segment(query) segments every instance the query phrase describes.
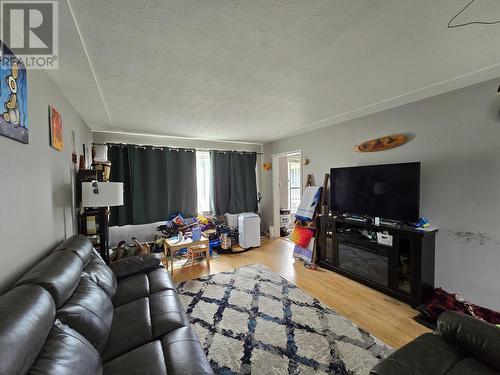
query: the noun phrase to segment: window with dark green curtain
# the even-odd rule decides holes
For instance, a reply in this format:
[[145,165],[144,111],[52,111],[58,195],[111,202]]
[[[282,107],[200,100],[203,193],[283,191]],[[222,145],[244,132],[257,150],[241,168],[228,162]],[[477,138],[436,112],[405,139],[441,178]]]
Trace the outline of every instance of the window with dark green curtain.
[[215,214],[220,215],[227,213],[256,212],[257,208],[256,162],[257,158],[257,153],[229,151],[211,151],[212,175],[212,210]]
[[167,182],[167,176],[168,150],[159,148],[147,147],[129,146],[129,162],[131,178],[131,205],[133,215],[131,224],[142,224],[155,222],[168,219],[169,212]]
[[194,150],[162,148],[148,146],[122,145],[110,145],[108,152],[108,157],[111,162],[111,170],[110,181],[124,182],[124,206],[111,208],[110,225],[143,224],[166,220],[173,214],[180,213],[185,216],[192,216],[196,214],[197,199],[196,190],[196,159]]
[[167,161],[167,180],[168,202],[169,214],[180,213],[185,217],[189,217],[196,216],[197,212],[197,191],[196,168],[196,154],[195,150],[189,149],[169,149]]
[[133,217],[131,201],[131,181],[129,163],[129,146],[125,145],[108,145],[108,158],[111,162],[110,181],[115,182],[123,182],[124,194],[124,204],[121,206],[111,207],[110,217],[109,221],[111,225],[122,225],[131,224],[133,221]]

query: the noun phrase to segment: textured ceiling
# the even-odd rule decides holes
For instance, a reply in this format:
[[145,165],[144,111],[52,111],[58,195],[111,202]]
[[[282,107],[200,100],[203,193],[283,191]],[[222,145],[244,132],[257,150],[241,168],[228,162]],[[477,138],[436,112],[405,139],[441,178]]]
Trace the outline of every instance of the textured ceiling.
[[[70,4],[110,118],[92,119],[91,127],[95,129],[130,131],[214,139],[262,142],[398,105],[500,75],[499,26],[471,26],[454,29],[446,29],[447,22],[468,2],[456,0],[201,0],[70,0]],[[495,0],[478,0],[455,21],[500,19],[500,2]]]

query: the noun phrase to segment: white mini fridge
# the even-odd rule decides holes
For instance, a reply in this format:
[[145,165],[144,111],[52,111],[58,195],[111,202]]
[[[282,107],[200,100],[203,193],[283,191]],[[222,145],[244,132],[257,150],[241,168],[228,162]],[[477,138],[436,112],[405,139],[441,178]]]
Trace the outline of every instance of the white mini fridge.
[[238,219],[239,245],[243,248],[246,249],[253,247],[259,247],[261,243],[260,232],[260,227],[261,221],[260,216],[254,213],[243,213],[238,215]]

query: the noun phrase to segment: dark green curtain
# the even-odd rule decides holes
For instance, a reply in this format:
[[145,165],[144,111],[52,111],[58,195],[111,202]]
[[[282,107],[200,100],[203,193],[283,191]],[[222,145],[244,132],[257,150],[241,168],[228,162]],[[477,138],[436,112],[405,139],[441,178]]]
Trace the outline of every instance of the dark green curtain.
[[[166,180],[167,182],[167,166],[168,150],[159,148],[148,147],[128,146],[129,150],[129,164],[131,179],[131,200],[132,222],[128,224],[142,224],[155,222],[168,219],[169,212]],[[113,170],[113,163],[111,167]]]
[[108,158],[112,164],[110,175],[110,181],[115,182],[123,182],[124,192],[124,206],[111,207],[110,218],[110,225],[124,225],[132,223],[133,218],[131,202],[131,183],[129,161],[129,147],[125,145],[108,145]]
[[196,167],[196,154],[195,150],[189,149],[169,149],[167,160],[167,179],[168,205],[169,213],[180,213],[185,217],[197,216],[197,190]]
[[191,216],[196,214],[197,199],[196,190],[196,159],[194,150],[173,150],[166,148],[147,147],[131,145],[110,145],[108,152],[108,158],[112,162],[110,180],[124,183],[124,206],[111,208],[110,225],[145,224],[165,220],[172,214],[180,213],[185,216]]
[[256,212],[257,208],[256,164],[256,153],[252,153],[228,151],[211,151],[212,175],[212,210],[215,214],[220,215],[227,213]]

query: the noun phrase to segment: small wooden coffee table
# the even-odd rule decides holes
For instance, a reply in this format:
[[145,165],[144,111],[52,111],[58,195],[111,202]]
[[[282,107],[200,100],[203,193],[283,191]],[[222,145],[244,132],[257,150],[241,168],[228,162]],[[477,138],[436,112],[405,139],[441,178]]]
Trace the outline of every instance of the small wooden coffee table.
[[203,233],[199,241],[194,241],[190,238],[180,241],[175,237],[173,238],[165,239],[163,243],[164,247],[164,252],[167,259],[167,270],[168,268],[168,257],[170,257],[170,262],[171,266],[170,273],[173,274],[173,258],[175,253],[182,249],[187,248],[189,254],[190,250],[193,255],[200,252],[198,249],[204,249],[200,251],[207,251],[206,252],[206,257],[208,265],[209,263],[209,239]]

